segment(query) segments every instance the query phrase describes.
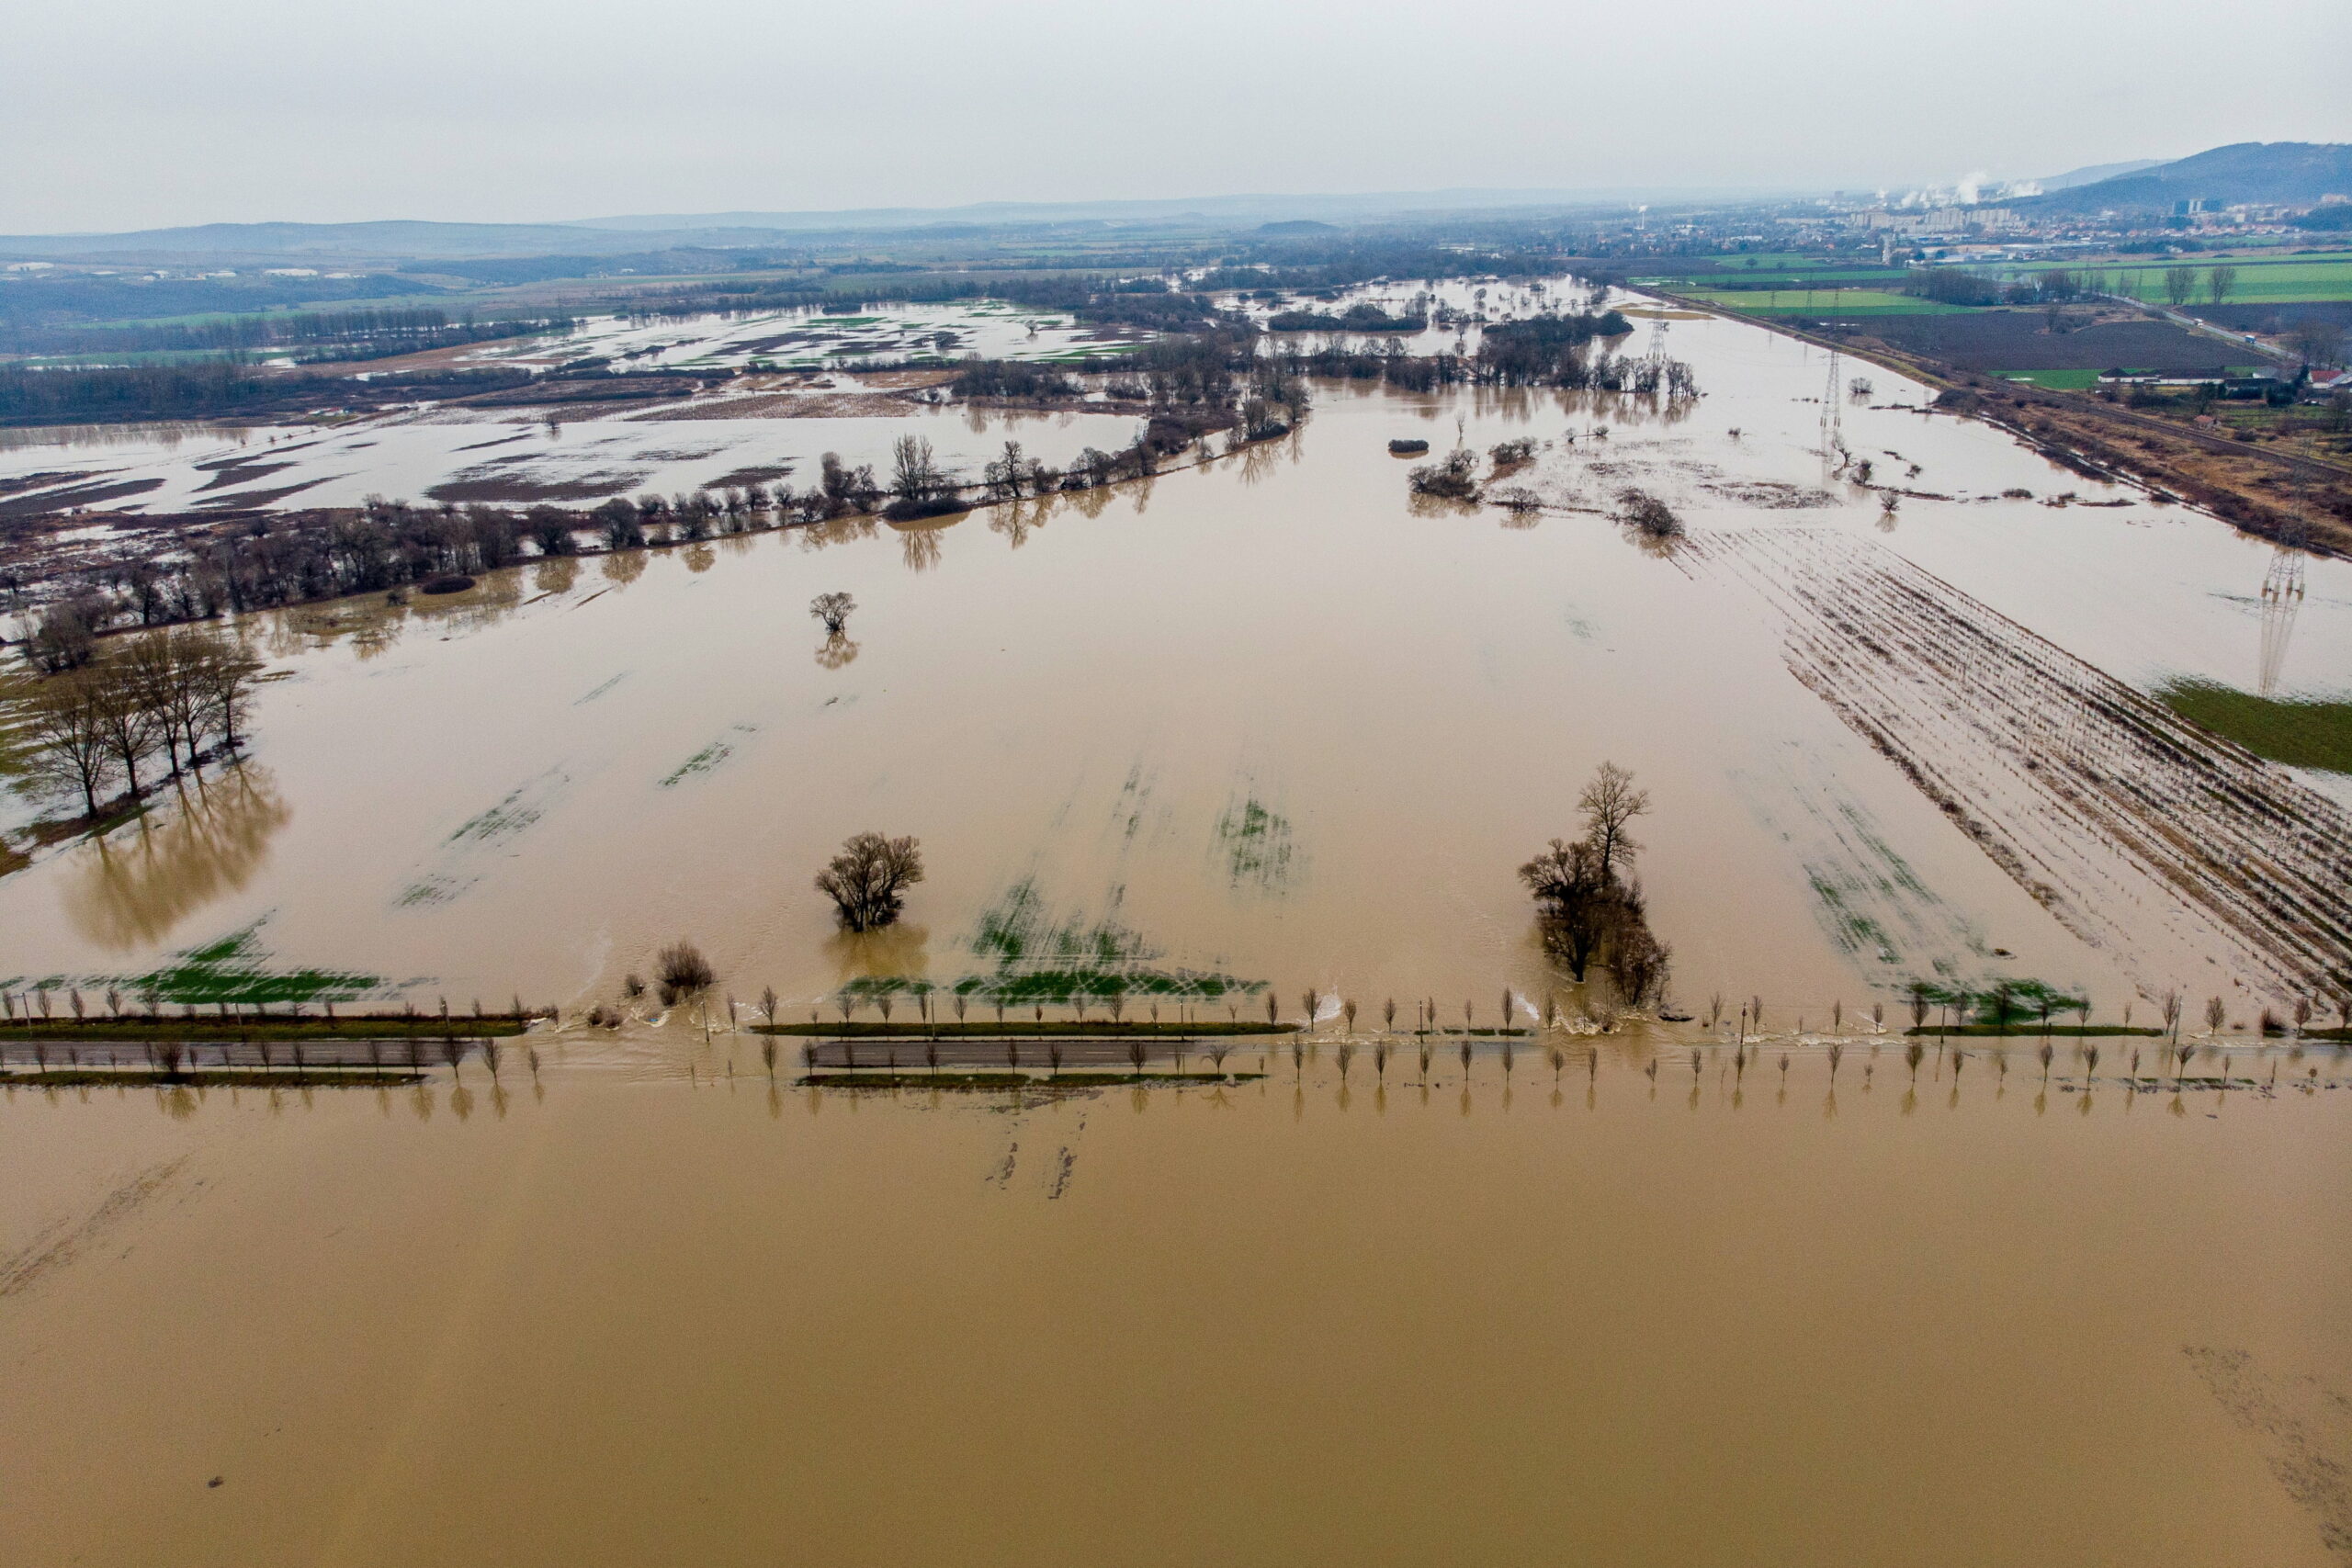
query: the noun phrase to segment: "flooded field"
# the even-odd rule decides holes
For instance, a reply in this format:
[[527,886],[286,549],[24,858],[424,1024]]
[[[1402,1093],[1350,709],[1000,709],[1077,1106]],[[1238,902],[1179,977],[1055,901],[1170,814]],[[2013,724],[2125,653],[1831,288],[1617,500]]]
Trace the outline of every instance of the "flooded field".
[[1919,1072],[1852,1046],[1833,1091],[1823,1053],[1801,1053],[1786,1076],[1710,1051],[1700,1070],[1611,1042],[1590,1066],[1441,1059],[1425,1091],[1395,1066],[1380,1089],[1361,1057],[1342,1086],[1329,1040],[1304,1067],[1224,1087],[986,1099],[771,1088],[742,1047],[735,1077],[679,1078],[549,1053],[547,1066],[379,1093],[14,1091],[0,1100],[0,1359],[9,1382],[0,1545],[21,1563],[470,1564],[1477,1562],[2324,1566],[2352,1540],[2349,1089],[2293,1087],[2321,1056],[2233,1053],[2234,1089],[2036,1079],[2021,1048],[2004,1078],[1986,1052]]
[[[1639,866],[1686,1011],[1712,993],[1764,997],[1772,1028],[1892,999],[1910,982],[2039,981],[2112,1008],[2170,987],[2226,997],[2233,1017],[2318,988],[2343,960],[2342,776],[2253,765],[2254,822],[2301,821],[2276,838],[2312,927],[2283,948],[2197,853],[2130,843],[2132,823],[2187,806],[2137,789],[2150,757],[2102,769],[2095,758],[2149,727],[2143,694],[2184,676],[2251,691],[2340,696],[2352,661],[2352,568],[2313,559],[2300,599],[2262,597],[2277,552],[2188,511],[2068,476],[1992,429],[1924,412],[1921,390],[1893,380],[1835,408],[1848,446],[1903,478],[1900,511],[1822,472],[1822,360],[1806,346],[1731,323],[1669,322],[1709,395],[1678,412],[1570,393],[1409,396],[1333,384],[1295,436],[1148,482],[996,507],[922,527],[854,523],[523,568],[452,599],[302,608],[248,623],[271,668],[252,763],[173,808],[0,881],[9,975],[135,982],[191,949],[371,979],[379,996],[606,1002],[662,942],[693,936],[739,998],[772,986],[797,1010],[843,988],[958,985],[1019,998],[1026,973],[1119,974],[1164,995],[1420,998],[1536,998],[1559,987],[1537,948],[1517,865],[1575,824],[1575,794],[1603,758],[1630,768],[1655,797]],[[1887,592],[1934,598],[1938,646],[1973,647],[2044,683],[1993,705],[2020,724],[1923,773],[1928,748],[1964,734],[1984,672],[1962,657],[1935,690],[1874,691],[1849,656],[1914,620]],[[902,928],[846,940],[808,879],[844,836],[869,829],[920,837],[930,869]],[[1508,483],[1544,509],[1476,511],[1413,500],[1387,439],[1543,444]],[[953,453],[1017,436],[1049,457],[1124,422],[1104,414],[1020,419],[944,411],[911,416]],[[1606,515],[1625,485],[1665,497],[1691,529],[1680,548],[1642,548]],[[2061,733],[2080,735],[2095,780],[2055,783],[2030,758]],[[829,644],[804,608],[829,590],[857,599],[846,639]],[[1826,611],[1883,600],[1886,627],[1830,625]],[[392,425],[352,441],[445,437],[448,427]],[[398,494],[396,459],[345,482]],[[744,422],[797,439],[807,422]]]
[[[2352,682],[2352,566],[2313,558],[2282,596],[2278,553],[2188,510],[2070,475],[1888,374],[1824,407],[1831,367],[1803,344],[1668,311],[1642,318],[1707,389],[1691,406],[1554,392],[1408,395],[1329,383],[1294,434],[1155,479],[899,527],[873,519],[526,566],[447,597],[333,603],[245,622],[268,667],[249,761],[0,881],[0,980],[230,999],[561,1004],[503,1055],[387,1091],[15,1087],[0,1093],[1,1552],[25,1563],[1597,1562],[2311,1565],[2352,1553],[2350,1084],[2335,1046],[2259,1043],[2258,1010],[2339,983],[2347,949],[2346,776],[2267,765],[2177,720],[2152,695],[2172,681],[2339,701]],[[774,986],[781,1019],[950,987],[984,1008],[1102,987],[1187,1018],[1317,1015],[1300,1055],[1241,1044],[1228,1083],[980,1093],[819,1089],[765,1075],[753,998]],[[1651,790],[1638,866],[1685,1018],[1598,1036],[1539,949],[1519,863],[1576,827],[1577,792],[1605,758]],[[1132,420],[913,409],[898,418],[582,423],[513,434],[671,489],[920,428],[952,459],[1125,443]],[[2008,982],[2085,997],[2103,1021],[2174,987],[2227,1014],[2184,1070],[2146,1038],[1936,1042],[1905,1061],[1907,987]],[[301,442],[328,498],[423,492],[496,427],[383,421]],[[897,929],[849,938],[809,879],[849,833],[915,834],[930,868]],[[1537,446],[1476,508],[1412,498],[1395,439]],[[1569,1027],[1373,1061],[1383,1002],[1491,1029],[1507,993],[1521,1026],[1555,993]],[[586,1023],[681,935],[718,965],[712,1005]],[[1689,535],[1645,545],[1611,517],[1629,486],[1666,500]],[[1825,416],[1900,502],[1826,470]],[[1705,1025],[1713,994],[1763,1004],[1757,1035]],[[836,590],[857,600],[844,637],[827,638],[806,606]],[[154,433],[153,472],[193,486],[192,447]]]
[[790,392],[716,394],[682,408],[575,406],[535,411],[442,409],[335,428],[150,427],[142,431],[20,431],[0,452],[0,477],[65,473],[76,486],[141,486],[119,504],[128,512],[178,513],[258,507],[349,507],[377,495],[421,502],[587,504],[615,495],[682,493],[788,479],[804,490],[814,481],[825,451],[886,473],[891,444],[903,433],[931,439],[943,463],[975,473],[1011,439],[1058,467],[1090,445],[1113,449],[1131,442],[1139,421],[1105,412],[1031,413],[1016,411],[932,410],[830,380]]

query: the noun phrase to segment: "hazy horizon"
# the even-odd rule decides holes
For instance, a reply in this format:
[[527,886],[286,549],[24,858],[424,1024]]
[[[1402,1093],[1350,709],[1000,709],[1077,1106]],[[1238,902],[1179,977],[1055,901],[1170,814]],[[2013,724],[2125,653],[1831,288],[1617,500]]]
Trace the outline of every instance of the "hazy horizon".
[[1634,13],[1582,0],[1545,6],[1474,0],[1435,23],[1374,22],[1325,0],[1272,14],[1223,0],[1174,11],[1128,7],[1078,13],[1023,0],[980,16],[885,0],[856,16],[802,5],[690,0],[654,15],[611,0],[482,8],[419,0],[398,30],[280,0],[236,0],[201,12],[133,0],[26,14],[1,72],[0,233],[101,232],[210,222],[406,220],[560,223],[617,215],[810,211],[1183,198],[1191,192],[1362,194],[1456,189],[1865,188],[1982,176],[2024,178],[2242,141],[2352,141],[2352,104],[2329,63],[2352,48],[2352,19],[2327,0],[2280,0],[2257,28],[2225,28],[2182,0],[2049,7],[1999,0],[1938,16],[1832,0],[1793,10],[1673,0]]

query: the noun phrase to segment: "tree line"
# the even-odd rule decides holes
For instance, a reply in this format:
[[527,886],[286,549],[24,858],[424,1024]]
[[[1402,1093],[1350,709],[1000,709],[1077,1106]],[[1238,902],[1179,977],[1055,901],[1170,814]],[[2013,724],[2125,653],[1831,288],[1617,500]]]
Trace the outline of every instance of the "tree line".
[[421,306],[285,311],[226,316],[192,321],[146,321],[109,326],[64,326],[21,330],[7,336],[9,349],[28,355],[102,356],[137,353],[206,353],[231,356],[263,350],[333,344],[337,357],[379,357],[447,345],[573,328],[577,323],[569,316],[521,316],[484,320],[469,310],[454,318],[441,308]]
[[446,399],[523,385],[532,379],[527,370],[487,368],[368,376],[365,378],[272,371],[226,359],[190,364],[74,368],[35,368],[0,365],[0,424],[92,423],[307,412],[326,406],[369,410],[426,398]]
[[209,755],[233,755],[240,746],[262,663],[232,638],[208,629],[180,627],[141,637],[106,656],[72,663],[38,684],[26,701],[25,729],[35,775],[79,794],[88,818],[95,820],[119,786],[133,804],[143,796],[156,760],[170,778],[198,768]]

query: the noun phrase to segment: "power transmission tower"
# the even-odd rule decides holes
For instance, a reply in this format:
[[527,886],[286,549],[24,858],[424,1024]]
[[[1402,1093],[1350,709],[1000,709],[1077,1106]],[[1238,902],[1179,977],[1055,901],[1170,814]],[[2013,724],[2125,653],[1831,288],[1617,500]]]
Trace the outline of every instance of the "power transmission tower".
[[2267,698],[2276,695],[2296,615],[2304,595],[2304,556],[2299,551],[2283,546],[2277,550],[2266,574],[2261,592],[2262,604],[2259,694]]

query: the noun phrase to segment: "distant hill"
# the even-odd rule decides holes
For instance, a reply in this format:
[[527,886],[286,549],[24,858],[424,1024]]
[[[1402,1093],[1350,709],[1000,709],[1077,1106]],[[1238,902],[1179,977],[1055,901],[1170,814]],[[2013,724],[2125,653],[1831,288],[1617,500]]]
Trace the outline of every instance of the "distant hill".
[[991,202],[957,207],[616,216],[553,223],[497,224],[395,220],[345,223],[224,223],[118,233],[0,236],[0,258],[102,261],[130,265],[183,265],[198,254],[230,265],[274,265],[270,258],[331,258],[347,266],[357,259],[527,257],[543,255],[631,257],[639,253],[688,249],[735,250],[808,245],[856,236],[916,232],[948,237],[1015,228],[1062,227],[1316,233],[1333,224],[1487,214],[1530,215],[1599,208],[1620,210],[1631,204],[1764,198],[1757,190],[1629,188],[1569,189],[1465,188],[1341,195],[1238,195],[1181,199],[1041,203]]
[[2222,147],[2126,175],[2097,180],[2010,203],[2016,208],[2041,212],[2163,211],[2184,200],[2203,200],[2219,204],[2246,203],[2309,205],[2330,194],[2352,194],[2352,143],[2251,142]]
[[2051,193],[2120,177],[2160,166],[2166,161],[2162,159],[2143,159],[2081,167],[2037,181],[2043,193]]

